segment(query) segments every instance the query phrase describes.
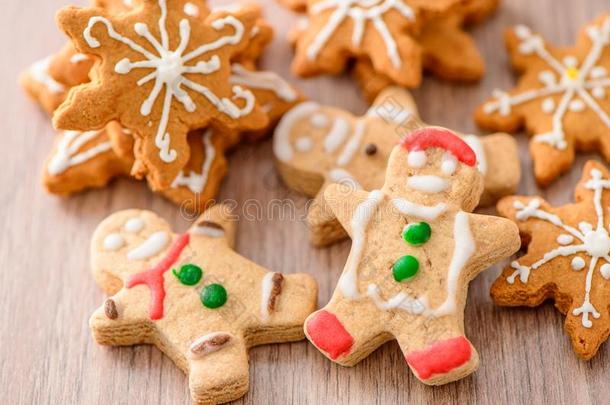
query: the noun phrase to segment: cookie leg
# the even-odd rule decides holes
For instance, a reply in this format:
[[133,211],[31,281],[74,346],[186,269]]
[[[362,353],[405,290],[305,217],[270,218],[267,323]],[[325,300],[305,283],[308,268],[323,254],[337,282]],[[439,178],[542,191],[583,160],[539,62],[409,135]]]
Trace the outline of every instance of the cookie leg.
[[249,385],[249,375],[247,351],[244,340],[228,333],[217,332],[205,335],[194,341],[189,349],[188,355],[189,367],[189,386],[192,398],[198,404],[212,404],[223,403],[238,399],[248,391]]
[[366,357],[373,351],[381,345],[393,337],[382,329],[384,315],[373,305],[369,302],[361,301],[353,301],[341,299],[328,305],[322,309],[310,315],[305,322],[305,332],[308,339],[325,355],[332,360],[344,366],[353,366]]
[[468,339],[464,336],[463,331],[448,322],[446,318],[430,318],[415,330],[410,325],[397,335],[397,339],[404,354],[407,364],[419,380],[428,385],[440,385],[460,379],[475,371],[478,365],[478,354]]

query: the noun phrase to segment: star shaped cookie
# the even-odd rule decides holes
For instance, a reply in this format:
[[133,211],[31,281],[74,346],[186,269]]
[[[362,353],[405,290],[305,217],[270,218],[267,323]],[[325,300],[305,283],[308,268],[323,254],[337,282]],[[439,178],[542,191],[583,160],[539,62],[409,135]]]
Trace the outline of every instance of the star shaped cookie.
[[483,189],[483,179],[476,167],[476,156],[473,150],[455,134],[441,128],[424,128],[411,133],[392,151],[383,188],[369,192],[340,185],[329,185],[325,192],[325,200],[352,239],[352,247],[336,289],[329,303],[306,319],[305,330],[308,339],[325,355],[339,364],[352,366],[364,358],[386,341],[397,339],[410,368],[422,382],[433,385],[444,384],[464,377],[474,371],[478,364],[478,353],[464,335],[463,316],[468,284],[479,272],[516,251],[520,244],[517,227],[512,221],[499,217],[471,214]]
[[558,310],[566,315],[565,328],[571,339],[574,350],[582,359],[590,359],[596,354],[601,344],[608,338],[610,331],[610,220],[608,213],[610,202],[610,174],[603,164],[591,160],[584,165],[582,177],[576,188],[575,203],[555,208],[539,197],[506,197],[497,204],[499,213],[516,222],[526,244],[526,254],[511,263],[492,286],[491,295],[497,304],[511,306],[537,306],[547,299],[553,299]]
[[343,71],[348,61],[355,58],[368,58],[377,71],[388,76],[398,84],[411,87],[418,86],[421,80],[421,49],[414,38],[427,17],[444,13],[459,5],[460,0],[423,1],[411,0],[308,0],[307,5],[308,25],[301,33],[296,43],[296,54],[293,63],[293,71],[300,76],[309,76],[322,73],[336,74]]
[[[54,114],[55,127],[76,130],[98,129],[111,120],[117,120],[137,136],[135,151],[139,164],[134,167],[134,175],[148,174],[158,189],[168,187],[189,159],[187,136],[189,130],[211,126],[228,130],[245,130],[262,128],[267,122],[267,118],[250,91],[230,83],[230,60],[247,46],[258,16],[258,9],[242,8],[234,12],[221,11],[208,15],[204,2],[193,0],[189,1],[143,0],[132,12],[112,15],[102,9],[69,7],[60,10],[57,17],[59,27],[69,35],[78,51],[97,56],[101,60],[94,82],[74,88],[67,99]],[[195,17],[184,11],[187,3],[197,5],[198,13]]]
[[234,252],[232,248],[235,232],[233,217],[227,206],[218,205],[205,212],[185,234],[175,234],[161,218],[149,211],[129,210],[115,213],[101,223],[94,233],[91,246],[93,275],[98,283],[111,297],[91,316],[90,325],[94,339],[102,345],[118,345],[153,344],[166,354],[188,375],[191,394],[196,403],[205,404],[227,402],[243,396],[248,391],[248,348],[256,345],[294,341],[303,339],[303,321],[316,307],[317,285],[311,276],[303,274],[284,275],[268,271]]
[[[426,126],[418,117],[417,107],[409,92],[400,87],[389,87],[379,95],[373,105],[364,116],[357,117],[346,111],[333,107],[307,102],[298,105],[284,115],[275,131],[274,140],[274,151],[279,172],[289,187],[316,199],[309,207],[308,220],[311,241],[318,246],[327,245],[348,237],[323,199],[325,187],[333,183],[348,184],[355,188],[368,190],[382,187],[390,153],[401,138],[414,129]],[[508,134],[495,134],[483,137],[464,134],[463,138],[477,154],[478,168],[484,176],[485,191],[481,197],[480,205],[492,205],[498,198],[515,193],[520,177],[520,170],[516,142]]]
[[610,96],[608,92],[610,85],[610,14],[604,14],[582,29],[577,45],[570,47],[555,47],[548,44],[543,38],[524,26],[517,26],[506,33],[506,42],[513,66],[521,76],[516,87],[508,92],[496,90],[492,98],[480,106],[475,114],[476,123],[484,129],[514,132],[523,127],[534,136],[529,145],[534,164],[534,171],[537,182],[542,186],[546,186],[572,166],[576,151],[598,151],[610,161]]

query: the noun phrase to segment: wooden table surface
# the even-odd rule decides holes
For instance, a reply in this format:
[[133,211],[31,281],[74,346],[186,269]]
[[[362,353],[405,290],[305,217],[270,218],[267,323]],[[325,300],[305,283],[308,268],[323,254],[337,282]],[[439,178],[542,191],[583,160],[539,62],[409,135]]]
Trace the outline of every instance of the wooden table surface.
[[[66,0],[1,0],[0,33],[5,40],[0,67],[2,159],[1,177],[0,256],[0,368],[1,403],[11,404],[190,404],[186,377],[154,347],[101,348],[93,342],[87,324],[89,316],[105,299],[88,271],[88,241],[97,223],[114,211],[131,207],[155,210],[179,230],[186,229],[191,218],[141,184],[123,179],[106,188],[63,199],[44,193],[40,178],[43,161],[51,146],[53,130],[48,119],[20,90],[15,82],[19,71],[43,56],[56,51],[65,40],[54,24],[53,15]],[[352,369],[334,365],[307,342],[259,347],[250,351],[250,391],[239,403],[330,403],[477,403],[608,403],[610,396],[610,346],[607,342],[591,362],[578,361],[563,330],[563,318],[550,303],[536,309],[504,309],[494,306],[487,291],[501,268],[498,264],[472,282],[465,315],[466,333],[480,353],[481,366],[475,374],[459,382],[436,388],[421,385],[409,371],[396,343],[388,343]],[[283,186],[274,168],[270,142],[239,148],[230,158],[230,172],[219,197],[257,208],[256,220],[242,218],[238,227],[237,251],[266,267],[283,272],[310,272],[319,280],[319,305],[323,305],[331,295],[350,248],[349,241],[323,250],[310,247],[302,216],[306,199]],[[505,26],[524,22],[557,43],[571,44],[580,26],[610,6],[609,0],[505,0],[497,15],[472,31],[487,61],[488,73],[479,85],[453,85],[430,78],[414,93],[424,120],[458,130],[477,132],[470,114],[494,87],[509,88],[514,81],[501,38]],[[294,14],[277,6],[272,0],[261,0],[267,17],[277,28],[276,39],[265,55],[263,66],[283,74],[314,100],[362,113],[367,109],[354,83],[347,77],[298,80],[290,75],[291,49],[283,38],[296,19]],[[557,205],[568,202],[587,156],[580,155],[572,171],[545,190],[535,188],[525,135],[518,138],[524,174],[519,193],[541,194]],[[291,199],[297,208],[296,217],[282,220],[265,208],[272,199]]]

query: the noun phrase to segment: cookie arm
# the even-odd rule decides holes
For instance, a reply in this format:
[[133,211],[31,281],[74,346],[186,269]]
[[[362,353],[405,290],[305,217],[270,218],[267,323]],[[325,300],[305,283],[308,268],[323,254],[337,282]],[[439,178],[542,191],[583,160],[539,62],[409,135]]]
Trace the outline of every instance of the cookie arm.
[[235,243],[236,227],[237,215],[233,213],[231,208],[226,204],[218,204],[207,209],[195,222],[191,227],[189,231],[192,235],[199,237],[224,238],[229,246],[233,247]]
[[351,236],[351,220],[356,209],[362,202],[366,200],[369,194],[362,190],[358,190],[348,186],[339,184],[331,184],[324,190],[324,197],[326,204],[327,204],[348,234]]
[[471,270],[470,274],[468,274],[469,279],[473,278],[481,271],[491,264],[508,257],[514,253],[520,248],[521,242],[517,225],[512,221],[508,219],[485,215],[473,214],[469,214],[469,222],[471,233],[475,243],[475,249],[473,254],[469,261]]

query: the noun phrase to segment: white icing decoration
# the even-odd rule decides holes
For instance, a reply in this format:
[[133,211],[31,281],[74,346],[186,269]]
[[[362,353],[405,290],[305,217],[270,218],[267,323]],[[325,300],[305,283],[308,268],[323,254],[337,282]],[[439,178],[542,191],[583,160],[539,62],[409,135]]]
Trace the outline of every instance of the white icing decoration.
[[542,110],[544,113],[551,114],[555,109],[555,103],[552,97],[551,97],[544,99],[541,105]]
[[345,140],[349,133],[349,124],[345,119],[337,117],[334,121],[332,126],[329,132],[325,138],[323,143],[325,152],[330,154],[337,150]]
[[210,168],[216,157],[216,150],[211,140],[213,133],[212,129],[207,129],[203,135],[204,159],[202,164],[201,173],[199,174],[191,170],[188,175],[187,175],[183,169],[174,180],[171,186],[173,188],[184,186],[188,187],[190,191],[197,194],[203,192],[207,184]]
[[417,150],[415,151],[410,151],[407,156],[407,162],[409,167],[418,169],[423,167],[425,166],[427,161],[426,152],[421,150]]
[[132,218],[131,218],[125,223],[124,228],[127,232],[136,234],[140,232],[145,227],[145,223],[143,219],[139,217],[134,217]]
[[315,60],[320,52],[326,45],[340,25],[344,22],[347,17],[353,20],[352,47],[359,47],[363,39],[365,30],[370,22],[385,44],[387,54],[394,68],[398,69],[402,64],[396,41],[384,20],[384,14],[394,9],[407,20],[414,21],[415,17],[413,10],[402,0],[322,0],[310,6],[310,15],[314,16],[333,9],[326,23],[319,31],[307,49],[307,56],[309,60]]
[[335,168],[329,171],[329,180],[334,183],[338,183],[349,186],[355,189],[362,189],[362,187],[357,180],[353,177],[351,173],[350,173],[344,169],[339,168]]
[[601,266],[600,271],[602,275],[603,278],[607,280],[610,280],[610,264],[606,263]]
[[455,173],[458,164],[457,160],[453,154],[449,153],[445,153],[442,158],[441,166],[441,170],[444,175],[450,176]]
[[170,237],[167,232],[163,231],[157,231],[149,236],[147,239],[138,246],[127,253],[127,258],[130,260],[145,260],[151,257],[155,256],[160,253],[169,242],[170,241]]
[[320,107],[317,103],[311,102],[305,102],[299,104],[284,114],[277,127],[276,128],[273,139],[273,148],[276,158],[283,162],[288,162],[293,158],[294,154],[290,141],[291,131],[299,120],[309,116],[318,110]]
[[307,136],[302,136],[297,139],[297,140],[295,144],[297,151],[302,152],[306,152],[310,151],[313,147],[314,143],[311,137]]
[[262,280],[261,293],[261,315],[264,320],[268,319],[270,314],[269,313],[268,305],[273,285],[273,276],[276,274],[272,272],[267,272]]
[[61,174],[71,167],[81,164],[93,158],[98,155],[111,149],[111,145],[110,141],[103,142],[89,148],[89,149],[79,152],[84,145],[99,135],[102,131],[89,131],[85,132],[69,131],[64,131],[56,149],[47,166],[47,171],[50,175],[55,176]]
[[119,249],[125,245],[125,241],[123,237],[118,233],[111,233],[104,238],[103,244],[104,250],[109,251],[115,251]]
[[329,122],[329,117],[323,113],[322,112],[318,112],[318,113],[313,114],[310,119],[310,124],[316,128],[324,128],[328,126]]
[[[572,311],[573,316],[582,316],[582,325],[588,329],[593,325],[590,316],[595,319],[599,318],[600,314],[590,301],[590,294],[592,287],[592,279],[597,263],[602,260],[606,262],[600,268],[600,273],[608,272],[610,268],[610,236],[604,222],[604,209],[602,205],[602,194],[605,189],[610,189],[610,180],[602,178],[602,173],[596,169],[590,171],[591,178],[585,183],[584,188],[594,191],[593,202],[597,220],[596,225],[583,221],[578,224],[578,229],[565,224],[559,217],[541,208],[540,200],[532,198],[527,205],[518,200],[514,202],[516,220],[523,221],[534,218],[547,222],[565,231],[568,235],[559,235],[558,240],[560,246],[544,254],[542,258],[529,265],[523,265],[515,260],[510,266],[516,270],[507,279],[508,283],[513,284],[518,276],[521,283],[527,283],[531,272],[558,257],[574,256],[571,262],[572,270],[579,271],[585,267],[585,260],[575,254],[584,254],[590,258],[586,275],[584,299],[581,306]],[[568,242],[568,237],[572,237],[572,240]]]
[[572,235],[566,234],[562,234],[557,237],[557,243],[559,243],[561,245],[568,245],[572,243],[574,239]]
[[217,228],[208,226],[195,226],[192,231],[195,234],[209,237],[214,238],[219,238],[224,237],[225,233],[224,229]]
[[610,116],[595,100],[605,98],[605,89],[610,87],[610,78],[606,69],[601,66],[597,65],[605,49],[610,43],[610,16],[602,22],[601,26],[590,26],[586,33],[593,44],[579,67],[579,61],[573,56],[567,57],[562,61],[557,60],[546,48],[544,41],[540,36],[532,34],[528,28],[520,26],[515,29],[516,36],[522,41],[519,47],[520,52],[527,55],[535,54],[548,65],[554,74],[539,77],[543,87],[525,91],[512,95],[506,92],[496,90],[493,94],[496,100],[486,103],[483,108],[486,114],[498,113],[503,116],[508,116],[511,112],[512,106],[523,104],[536,99],[543,99],[556,94],[562,95],[558,105],[551,108],[551,103],[544,99],[542,106],[543,111],[549,114],[553,113],[552,122],[552,128],[549,132],[535,135],[533,141],[545,143],[563,151],[567,146],[563,124],[564,117],[568,111],[582,112],[588,109],[595,113],[606,127],[610,129]]
[[447,180],[437,176],[431,175],[415,175],[411,176],[407,179],[407,186],[412,189],[426,193],[439,193],[444,191],[451,185]]
[[346,166],[352,159],[359,148],[361,144],[364,134],[366,128],[364,120],[358,120],[355,125],[354,132],[342,151],[338,158],[336,162],[338,166]]
[[190,2],[186,2],[184,6],[183,10],[186,15],[194,17],[199,17],[200,13],[199,7],[198,7],[194,4]]
[[50,92],[55,94],[63,92],[65,88],[62,84],[58,82],[51,77],[48,72],[50,61],[50,57],[49,57],[35,63],[29,68],[29,72],[32,78],[36,81],[44,85]]
[[585,266],[585,261],[581,257],[577,256],[573,258],[571,262],[571,266],[573,270],[578,271],[582,270]]
[[484,147],[479,137],[475,135],[467,135],[462,138],[470,147],[474,152],[476,157],[477,163],[477,168],[481,174],[485,175],[487,171],[487,161]]
[[[142,116],[149,116],[162,90],[166,89],[162,104],[162,112],[154,142],[159,150],[159,156],[165,163],[173,162],[177,156],[176,150],[170,148],[170,134],[166,132],[169,120],[172,103],[174,98],[181,104],[187,112],[195,112],[197,106],[183,86],[201,95],[222,113],[234,119],[247,115],[254,109],[255,99],[251,92],[236,85],[232,87],[233,98],[220,98],[208,88],[187,78],[185,75],[208,75],[221,70],[220,59],[215,53],[205,61],[201,60],[192,66],[186,64],[204,55],[228,45],[238,44],[243,39],[244,25],[234,16],[227,16],[211,21],[212,29],[219,31],[229,26],[234,30],[232,35],[223,35],[213,42],[201,45],[185,54],[189,44],[191,27],[188,19],[181,19],[179,26],[180,41],[175,50],[169,48],[169,35],[166,27],[167,11],[166,0],[157,0],[161,12],[158,22],[160,40],[154,37],[146,23],[136,23],[134,27],[137,34],[147,40],[151,48],[156,51],[157,55],[130,39],[116,32],[108,19],[100,16],[91,17],[83,33],[84,39],[91,48],[97,48],[102,45],[91,33],[92,28],[99,23],[105,26],[109,37],[124,44],[145,58],[134,62],[125,57],[115,65],[115,72],[124,76],[134,69],[153,70],[137,82],[138,87],[154,80],[154,85],[148,97],[141,105],[140,112]],[[243,100],[245,105],[241,108],[233,102],[238,99]]]
[[88,60],[89,58],[88,56],[82,53],[75,53],[75,54],[71,56],[70,61],[72,64],[76,64],[80,62]]
[[[446,284],[447,295],[443,303],[436,308],[431,309],[425,296],[415,298],[402,291],[386,301],[380,295],[380,288],[375,284],[369,284],[367,288],[367,294],[380,309],[384,310],[399,309],[404,310],[414,315],[423,315],[431,317],[439,317],[451,314],[456,311],[456,296],[458,289],[458,283],[462,270],[475,251],[475,243],[470,229],[468,214],[461,211],[455,215],[453,237],[455,243],[450,264],[448,270]],[[366,230],[384,196],[383,191],[376,190],[368,194],[368,198],[357,207],[351,220],[352,236],[352,247],[343,273],[339,281],[338,286],[345,297],[351,299],[357,299],[361,297],[358,288],[358,269],[366,241]],[[420,217],[429,220],[434,219],[446,211],[446,205],[442,203],[432,207],[420,205],[403,199],[393,199],[392,203],[405,215]]]
[[271,91],[282,100],[289,103],[296,101],[298,94],[291,85],[274,72],[266,71],[251,71],[239,64],[233,63],[231,66],[231,71],[230,82],[235,85],[242,85],[252,89],[259,89]]

